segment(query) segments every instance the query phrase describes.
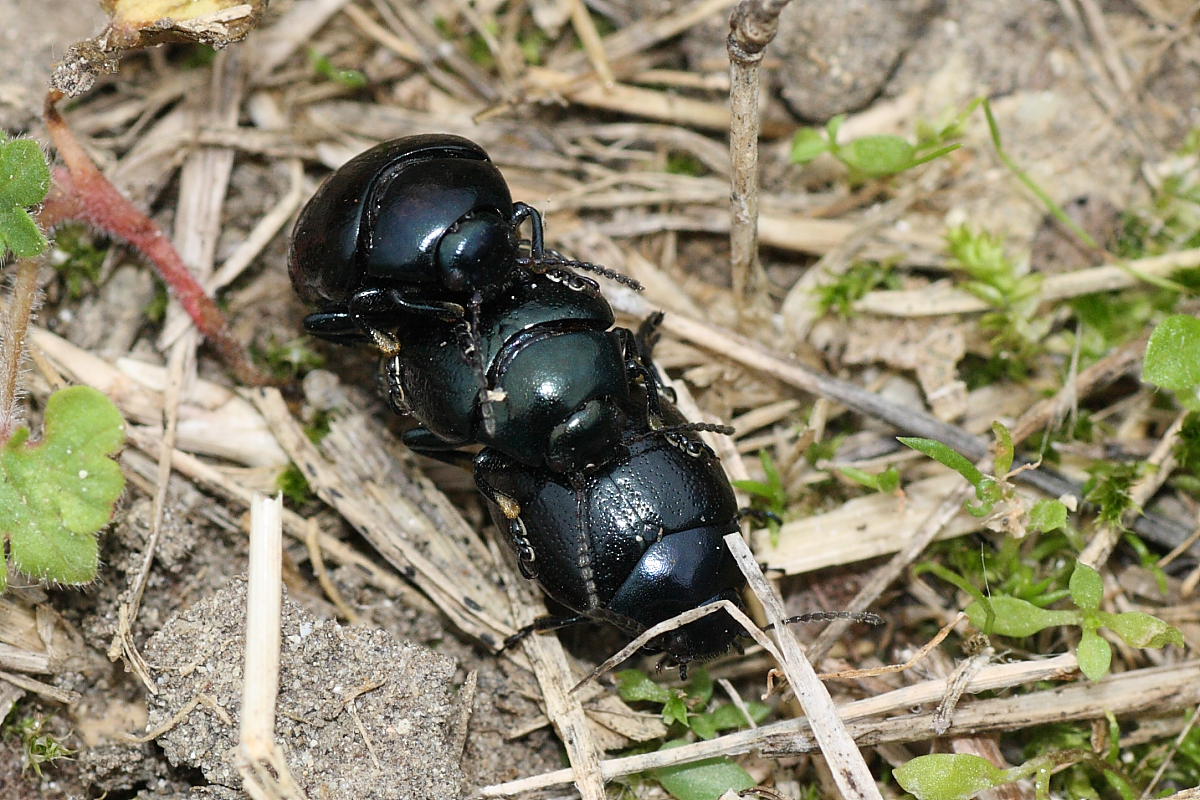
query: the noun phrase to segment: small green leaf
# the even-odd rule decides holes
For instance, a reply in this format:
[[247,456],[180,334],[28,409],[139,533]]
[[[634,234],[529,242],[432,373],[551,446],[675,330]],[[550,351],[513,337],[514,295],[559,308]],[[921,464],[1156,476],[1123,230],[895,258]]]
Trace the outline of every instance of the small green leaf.
[[1103,580],[1097,571],[1083,562],[1076,562],[1075,568],[1069,581],[1069,588],[1074,602],[1080,609],[1089,610],[1097,610],[1103,598]]
[[1172,644],[1183,647],[1184,643],[1182,631],[1151,615],[1140,612],[1125,612],[1117,614],[1101,614],[1101,623],[1112,631],[1131,646],[1141,648],[1159,648]]
[[663,706],[662,711],[662,717],[664,724],[670,725],[675,721],[686,726],[688,723],[689,713],[686,701],[686,696],[681,690],[675,690]]
[[44,201],[50,185],[50,174],[47,160],[38,143],[29,139],[8,139],[0,134],[0,258],[5,247],[21,258],[30,258],[39,254],[47,247],[47,240],[26,209]]
[[27,211],[21,207],[14,206],[6,208],[0,207],[0,244],[12,251],[17,258],[31,258],[41,253],[48,245],[45,236]]
[[982,757],[968,754],[939,753],[916,757],[892,772],[901,787],[921,800],[966,800],[983,791],[1008,783],[1012,779],[1007,771],[998,768]]
[[698,736],[702,739],[709,740],[716,737],[718,730],[710,714],[695,714],[690,717],[690,729]]
[[1032,507],[1029,516],[1029,527],[1036,532],[1048,532],[1065,527],[1068,517],[1069,511],[1066,505],[1059,500],[1041,499]]
[[[1079,613],[1074,611],[1060,611],[1042,609],[1024,600],[1006,595],[998,595],[990,598],[990,604],[995,616],[991,629],[984,632],[1018,638],[1030,636],[1046,628],[1061,625],[1079,624]],[[972,623],[983,630],[987,615],[983,604],[977,600],[969,604],[965,610]]]
[[39,204],[46,198],[50,184],[50,172],[46,157],[38,143],[30,139],[14,139],[0,142],[0,205],[28,207]]
[[856,139],[841,148],[840,156],[847,165],[870,177],[884,177],[898,173],[912,166],[914,161],[914,146],[900,137],[888,135],[872,135]]
[[897,491],[900,487],[900,474],[896,467],[891,466],[877,476],[879,491],[886,493],[892,493]]
[[1014,452],[1014,447],[1010,431],[1007,427],[998,421],[994,421],[992,429],[996,444],[995,467],[995,476],[1004,477],[1009,473],[1013,462]]
[[1085,627],[1082,632],[1081,639],[1077,649],[1077,658],[1081,670],[1088,679],[1094,681],[1099,680],[1107,674],[1111,665],[1112,652],[1110,644],[1093,630]]
[[1175,315],[1167,318],[1155,328],[1148,343],[1144,361],[1142,379],[1166,389],[1175,393],[1181,405],[1192,411],[1200,411],[1200,332],[1200,319],[1186,315]]
[[801,128],[795,133],[790,154],[791,162],[799,164],[808,164],[822,154],[830,150],[830,145],[820,130],[813,128]]
[[617,672],[619,694],[622,699],[628,702],[644,701],[665,704],[672,698],[669,690],[652,681],[645,672],[635,669],[629,669]]
[[943,443],[935,440],[918,437],[898,437],[899,442],[926,455],[960,474],[978,490],[981,486],[985,476],[976,468],[972,462]]
[[826,122],[826,133],[829,141],[835,149],[837,146],[837,140],[840,129],[847,118],[846,114],[838,114]]
[[12,565],[23,573],[41,579],[66,584],[83,584],[94,579],[98,566],[97,532],[110,521],[115,503],[124,488],[124,477],[112,456],[124,445],[124,423],[118,410],[104,394],[87,386],[65,388],[51,396],[45,412],[45,434],[40,442],[28,444],[29,430],[20,427],[0,451],[0,537],[8,537]]
[[[718,800],[727,791],[739,792],[756,786],[757,782],[740,766],[728,758],[721,757],[652,770],[650,774],[677,800]],[[683,739],[665,743],[660,750],[670,749],[687,744]]]

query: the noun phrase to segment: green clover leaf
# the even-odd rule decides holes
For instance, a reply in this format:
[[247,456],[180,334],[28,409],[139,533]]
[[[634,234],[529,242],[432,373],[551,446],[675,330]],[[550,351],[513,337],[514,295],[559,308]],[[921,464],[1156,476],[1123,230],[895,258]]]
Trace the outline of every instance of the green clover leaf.
[[114,505],[124,488],[124,478],[117,463],[111,457],[124,445],[125,424],[118,410],[104,394],[90,387],[76,386],[52,394],[46,409],[44,435],[40,442],[29,443],[29,429],[20,427],[8,442],[0,446],[0,537],[8,539],[11,566],[32,577],[64,584],[83,584],[94,580],[98,566],[97,532],[111,520]]

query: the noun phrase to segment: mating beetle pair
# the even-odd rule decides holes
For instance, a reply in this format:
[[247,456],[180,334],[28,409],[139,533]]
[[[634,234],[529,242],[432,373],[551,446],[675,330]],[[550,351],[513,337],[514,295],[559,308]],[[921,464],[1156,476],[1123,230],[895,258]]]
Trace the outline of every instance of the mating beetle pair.
[[[473,458],[462,447],[485,446],[472,460],[476,482],[517,555],[523,573],[578,616],[558,621],[604,620],[634,635],[685,610],[723,599],[736,600],[744,581],[720,537],[737,529],[738,513],[732,490],[714,454],[692,434],[713,426],[686,424],[662,395],[644,336],[613,326],[613,313],[594,282],[571,268],[615,275],[587,262],[570,261],[543,248],[540,214],[529,206],[514,202],[500,173],[479,146],[461,137],[429,134],[386,142],[356,157],[330,176],[301,212],[293,234],[288,266],[297,294],[320,309],[304,319],[307,332],[341,344],[371,342],[384,352],[382,374],[394,409],[412,414],[421,426],[403,437],[412,449],[456,463]],[[681,664],[725,652],[738,634],[731,616],[719,611],[659,638],[653,645]],[[517,230],[528,220],[533,233],[525,256]]]

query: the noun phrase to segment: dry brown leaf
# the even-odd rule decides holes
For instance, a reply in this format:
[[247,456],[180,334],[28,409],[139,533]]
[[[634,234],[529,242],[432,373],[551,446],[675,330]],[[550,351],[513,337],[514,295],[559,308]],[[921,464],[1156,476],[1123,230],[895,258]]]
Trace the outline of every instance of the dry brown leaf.
[[269,0],[101,0],[101,5],[110,16],[109,24],[98,35],[71,46],[62,61],[55,66],[51,78],[51,88],[68,96],[76,96],[90,90],[98,74],[115,72],[119,58],[125,54],[148,46],[169,42],[193,42],[219,48],[241,40],[256,26]]

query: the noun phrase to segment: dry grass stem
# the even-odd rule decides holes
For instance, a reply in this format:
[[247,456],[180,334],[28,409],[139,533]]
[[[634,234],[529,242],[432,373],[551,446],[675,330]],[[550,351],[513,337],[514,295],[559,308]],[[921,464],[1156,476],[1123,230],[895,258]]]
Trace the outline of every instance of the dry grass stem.
[[4,681],[22,690],[39,695],[55,702],[67,705],[73,705],[79,702],[81,698],[80,693],[72,690],[64,690],[47,683],[19,674],[0,670],[0,681]]
[[570,688],[572,693],[577,692],[590,682],[629,658],[659,636],[714,613],[724,611],[734,618],[746,630],[748,635],[752,638],[778,661],[782,662],[782,657],[774,644],[756,624],[746,616],[745,612],[727,600],[722,600],[680,613],[645,630],[623,648],[600,664],[587,676]]
[[347,603],[326,569],[321,549],[321,535],[320,528],[315,519],[308,519],[305,543],[313,571],[326,595],[338,610],[339,614],[352,626],[361,623],[361,616]]
[[796,696],[803,708],[840,792],[846,800],[857,798],[883,798],[861,754],[839,716],[828,691],[821,682],[795,636],[784,622],[786,615],[782,601],[763,575],[753,555],[740,535],[735,533],[724,537],[725,542],[756,596],[762,604],[772,625],[783,656],[781,665]]
[[[1039,297],[1044,302],[1066,299],[1094,293],[1116,291],[1139,285],[1142,281],[1139,275],[1166,277],[1178,270],[1200,266],[1200,248],[1130,261],[1125,264],[1110,264],[1049,276],[1043,281]],[[853,305],[858,312],[888,316],[915,317],[981,312],[990,310],[988,303],[973,294],[946,283],[939,283],[925,288],[908,290],[886,290],[870,292]]]
[[[295,783],[275,740],[274,727],[280,663],[282,590],[282,499],[277,494],[273,499],[258,494],[252,502],[247,587],[243,681],[239,741],[235,764],[242,777],[244,790],[254,798],[303,798],[304,794]],[[275,776],[260,767],[264,762],[274,770]]]

